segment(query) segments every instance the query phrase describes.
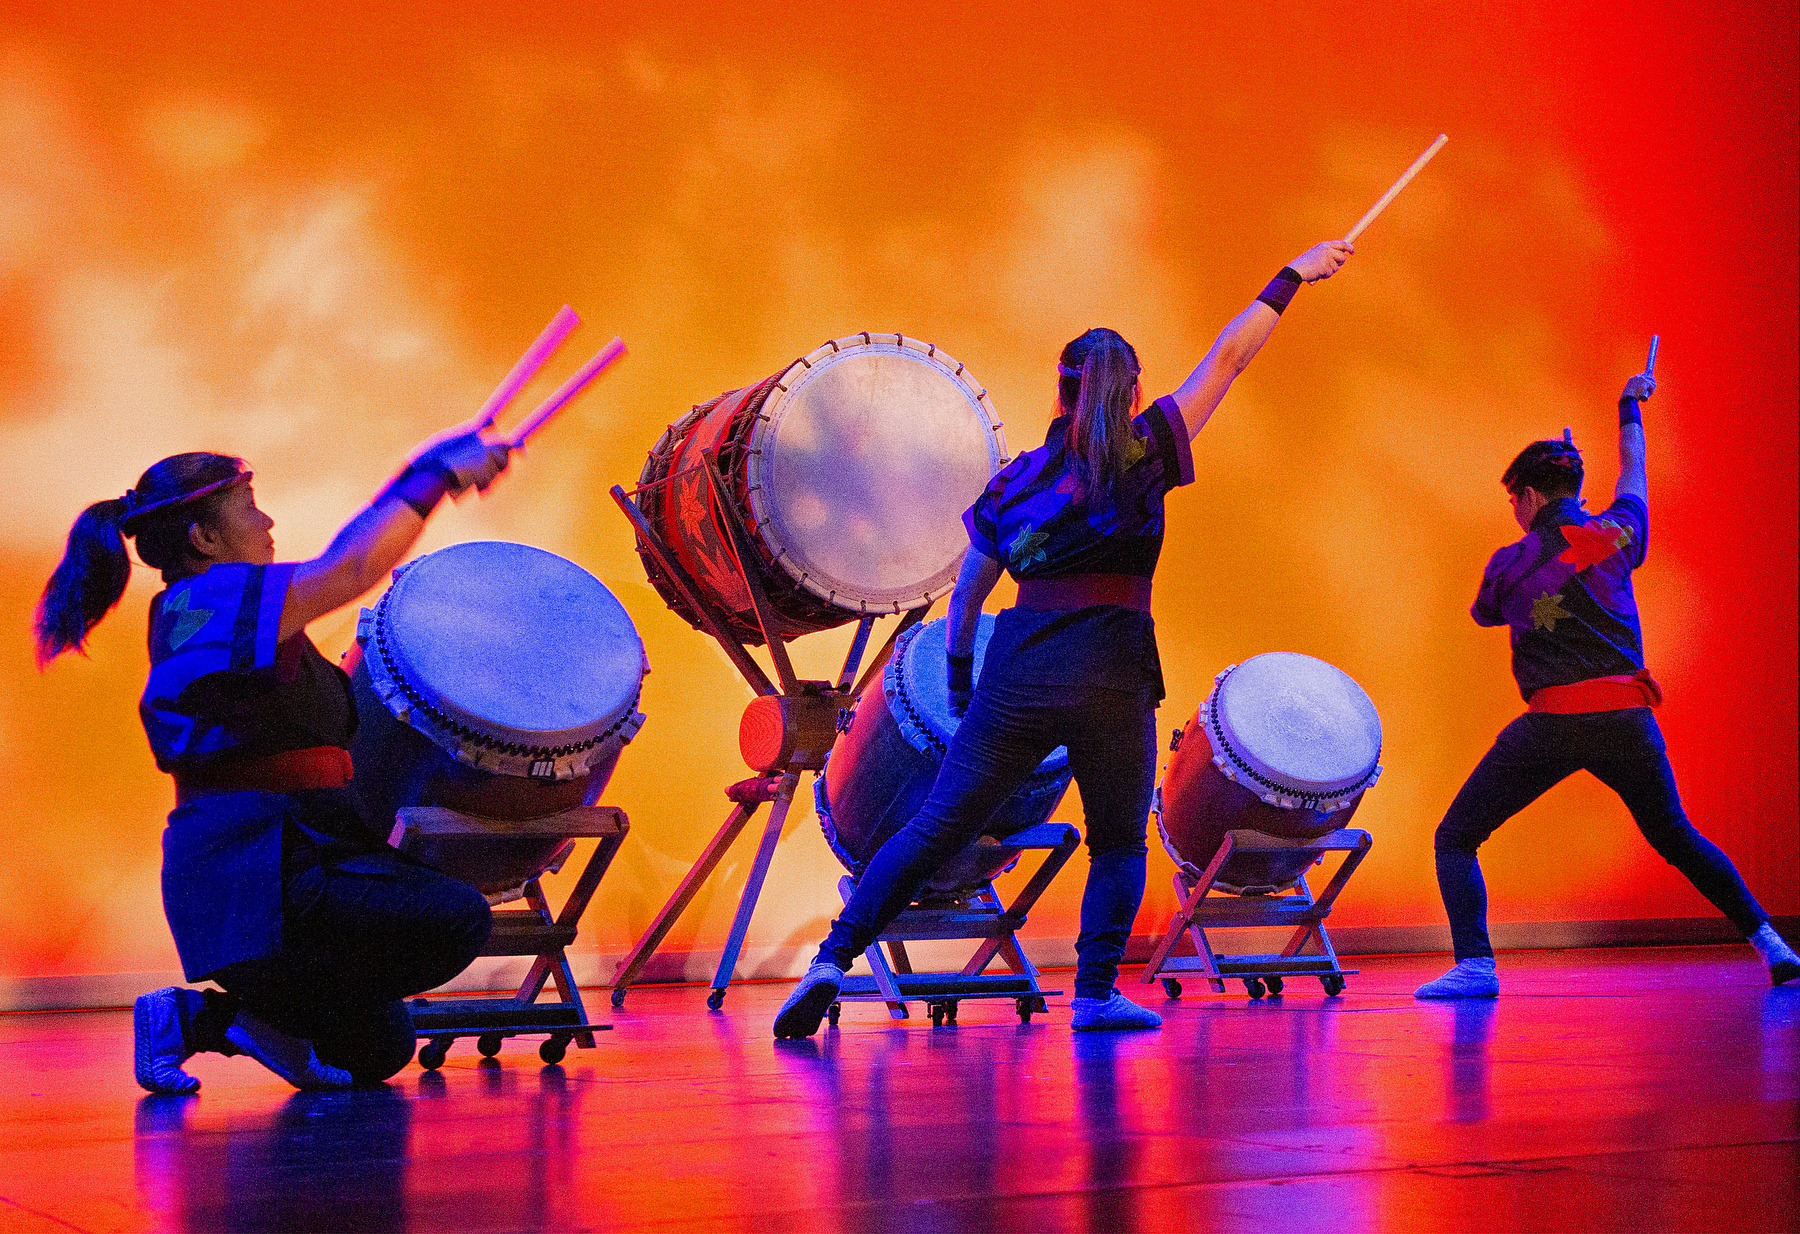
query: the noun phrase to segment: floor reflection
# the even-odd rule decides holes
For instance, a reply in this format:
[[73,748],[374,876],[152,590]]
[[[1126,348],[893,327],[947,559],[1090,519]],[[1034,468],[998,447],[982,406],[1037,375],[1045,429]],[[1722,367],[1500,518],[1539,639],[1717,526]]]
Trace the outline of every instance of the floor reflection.
[[1460,1123],[1477,1122],[1491,1117],[1491,1070],[1490,1047],[1494,1034],[1499,1000],[1485,999],[1452,1000],[1453,1031],[1447,1052],[1447,1083],[1446,1104],[1448,1121]]

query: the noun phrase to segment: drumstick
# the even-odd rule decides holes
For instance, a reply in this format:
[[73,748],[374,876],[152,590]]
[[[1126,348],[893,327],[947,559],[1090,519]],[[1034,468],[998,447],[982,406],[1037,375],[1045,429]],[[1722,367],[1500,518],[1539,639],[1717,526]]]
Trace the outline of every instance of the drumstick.
[[1646,368],[1644,372],[1646,376],[1654,377],[1654,370],[1656,362],[1660,336],[1652,335]]
[[497,417],[581,320],[571,306],[563,305],[468,424],[467,431],[479,431],[490,426]]
[[1372,221],[1384,210],[1391,201],[1425,166],[1448,140],[1447,134],[1440,134],[1431,144],[1406,170],[1351,229],[1344,238],[1348,242],[1353,242]]
[[515,432],[509,442],[511,448],[516,449],[555,415],[591,381],[625,354],[626,348],[621,338],[616,337],[573,375],[547,400],[531,413]]

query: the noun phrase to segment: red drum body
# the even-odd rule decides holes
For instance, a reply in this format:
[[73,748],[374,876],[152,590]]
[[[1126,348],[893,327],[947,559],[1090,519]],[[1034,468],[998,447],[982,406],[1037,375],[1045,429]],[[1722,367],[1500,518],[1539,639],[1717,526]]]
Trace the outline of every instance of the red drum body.
[[[765,641],[702,462],[702,449],[713,453],[730,501],[756,544],[742,567],[756,576],[770,603],[778,636],[784,639],[837,626],[870,613],[897,613],[929,603],[950,591],[967,539],[960,517],[1005,459],[1004,436],[989,399],[961,365],[928,345],[901,335],[864,333],[828,343],[770,378],[699,405],[658,439],[639,480],[638,509],[706,599],[724,613],[732,633],[752,646]],[[640,548],[651,582],[674,611],[702,630],[701,621],[649,553]]]
[[[1375,707],[1354,680],[1324,661],[1293,653],[1266,653],[1225,669],[1180,736],[1157,791],[1154,808],[1165,847],[1177,864],[1198,873],[1209,865],[1230,830],[1250,830],[1303,843],[1348,825],[1366,791],[1380,775],[1381,730]],[[1230,856],[1214,886],[1238,894],[1270,894],[1294,886],[1314,859],[1310,856],[1239,851]]]
[[[359,727],[352,745],[354,791],[365,817],[385,831],[400,807],[437,805],[492,820],[539,818],[598,800],[622,751],[644,721],[635,708],[647,666],[641,642],[627,614],[608,589],[584,569],[554,554],[516,543],[478,542],[447,547],[400,567],[388,592],[361,616],[351,675]],[[493,836],[444,836],[427,855],[438,868],[494,896],[511,890],[547,868],[564,840]]]
[[[858,701],[850,727],[837,741],[814,785],[817,812],[826,837],[836,855],[853,874],[859,874],[878,849],[917,813],[932,789],[950,739],[961,720],[950,711],[946,675],[944,618],[905,631],[885,668],[880,691],[869,690]],[[949,860],[927,884],[927,891],[948,896],[976,890],[1015,861],[1021,851],[995,842],[1048,819],[1065,794],[1071,778],[1065,749],[1058,747],[997,810],[976,842]],[[977,675],[993,628],[993,616],[982,613],[974,645]]]

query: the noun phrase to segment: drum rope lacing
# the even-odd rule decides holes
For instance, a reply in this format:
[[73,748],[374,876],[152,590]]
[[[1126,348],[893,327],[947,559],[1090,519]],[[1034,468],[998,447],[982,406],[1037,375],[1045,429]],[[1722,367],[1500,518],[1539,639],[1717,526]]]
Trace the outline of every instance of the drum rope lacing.
[[555,747],[529,746],[514,742],[499,741],[446,714],[430,703],[402,673],[388,647],[387,636],[387,608],[394,589],[390,589],[376,605],[375,638],[378,654],[389,675],[411,706],[422,712],[435,725],[469,743],[516,757],[539,759],[554,759],[587,751],[615,736],[620,729],[635,718],[642,684],[617,721],[605,731],[583,742]]
[[[1319,810],[1321,803],[1353,795],[1369,786],[1382,770],[1378,752],[1376,764],[1353,784],[1325,792],[1307,793],[1288,785],[1271,780],[1254,769],[1231,745],[1223,730],[1216,701],[1228,674],[1222,675],[1202,709],[1205,724],[1213,737],[1214,748],[1228,759],[1240,773],[1282,798],[1295,801],[1300,808]],[[1340,809],[1348,801],[1341,801],[1332,809]]]

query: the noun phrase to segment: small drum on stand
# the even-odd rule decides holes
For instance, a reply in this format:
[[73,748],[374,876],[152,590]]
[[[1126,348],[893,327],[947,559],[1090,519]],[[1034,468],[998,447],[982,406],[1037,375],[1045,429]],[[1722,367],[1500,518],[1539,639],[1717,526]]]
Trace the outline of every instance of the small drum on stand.
[[[1257,655],[1218,674],[1212,691],[1183,730],[1156,794],[1155,811],[1165,847],[1179,866],[1197,873],[1208,867],[1228,832],[1245,830],[1293,840],[1296,847],[1348,825],[1366,791],[1380,777],[1381,726],[1372,701],[1351,677],[1324,661],[1298,653],[1276,652]],[[1293,887],[1316,856],[1263,851],[1239,851],[1229,859],[1212,886],[1236,894],[1270,894]]]
[[[429,553],[395,571],[395,582],[359,623],[357,645],[347,659],[360,724],[352,746],[355,791],[366,818],[384,828],[402,806],[441,806],[493,821],[537,819],[594,802],[605,788],[622,750],[645,720],[636,707],[648,662],[630,617],[609,590],[582,567],[546,551],[515,543],[473,541]],[[547,868],[566,844],[558,838],[470,835],[439,837],[420,856],[492,897],[514,890]]]
[[[667,430],[653,448],[640,479],[637,509],[692,580],[726,617],[731,633],[751,646],[766,641],[739,567],[760,579],[782,639],[823,630],[872,614],[893,614],[924,606],[950,591],[967,539],[960,517],[1005,459],[1003,433],[986,394],[959,364],[934,347],[902,335],[863,333],[827,343],[770,378],[703,403]],[[738,562],[714,504],[700,451],[711,450],[733,502],[756,543],[754,559]],[[704,631],[699,616],[650,554],[640,547],[651,582],[673,610]]]
[[[857,876],[883,843],[910,821],[929,795],[951,738],[960,722],[950,709],[946,672],[946,620],[941,618],[903,632],[883,673],[881,692],[869,691],[859,700],[849,729],[840,737],[814,785],[818,817],[833,852]],[[977,841],[949,860],[927,885],[927,891],[942,896],[978,889],[1017,858],[1020,851],[994,842],[1046,821],[1064,796],[1071,779],[1066,748],[1057,747],[998,809]],[[974,645],[977,678],[995,622],[991,614],[981,613]]]

